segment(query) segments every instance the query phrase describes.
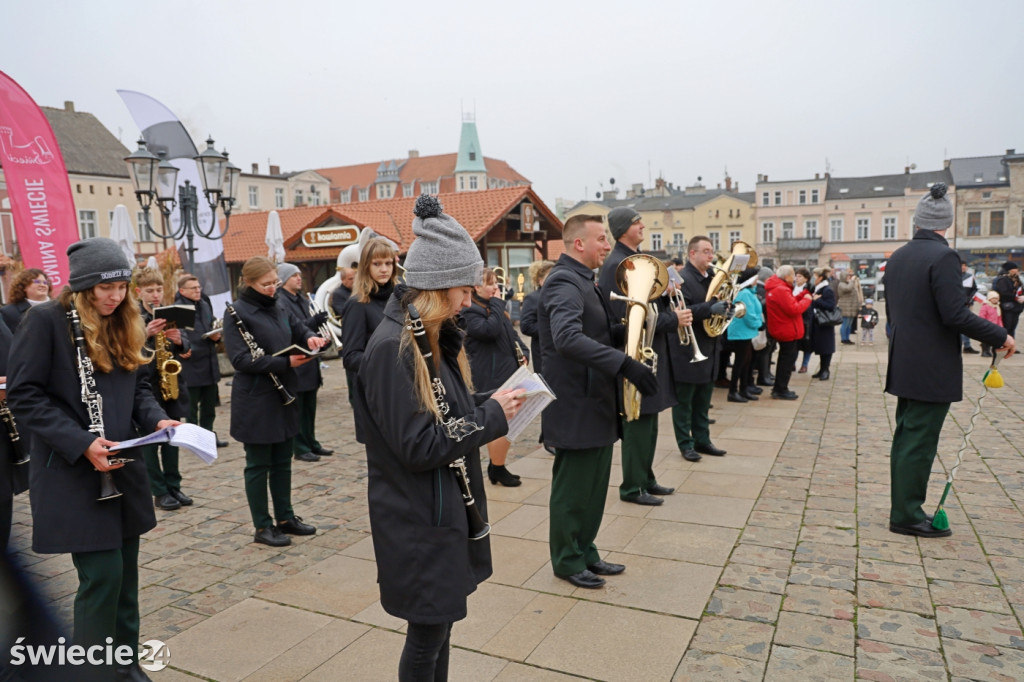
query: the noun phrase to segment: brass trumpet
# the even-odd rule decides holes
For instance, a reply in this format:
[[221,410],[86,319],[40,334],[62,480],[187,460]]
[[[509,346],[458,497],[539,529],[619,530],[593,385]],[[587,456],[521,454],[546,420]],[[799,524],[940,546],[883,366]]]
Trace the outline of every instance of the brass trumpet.
[[[737,283],[735,279],[739,272],[758,263],[758,257],[756,251],[748,243],[737,241],[732,244],[732,250],[728,258],[719,264],[712,264],[715,274],[709,287],[705,301],[710,301],[714,299],[727,301],[732,305],[738,292]],[[703,322],[705,330],[709,336],[716,337],[723,334],[733,319],[744,317],[746,311],[744,305],[736,304],[731,315],[713,315]]]
[[492,268],[492,270],[495,276],[495,280],[499,290],[499,297],[502,301],[506,300],[507,290],[507,278],[504,268],[499,266]]
[[[700,362],[708,359],[701,351],[697,342],[691,325],[686,325],[677,328],[680,344],[684,346],[692,345],[693,349],[693,356],[690,361],[692,363]],[[670,294],[670,299],[675,310],[684,311],[687,309],[682,291],[683,279],[674,268],[668,268],[669,279],[674,286],[673,290]]]

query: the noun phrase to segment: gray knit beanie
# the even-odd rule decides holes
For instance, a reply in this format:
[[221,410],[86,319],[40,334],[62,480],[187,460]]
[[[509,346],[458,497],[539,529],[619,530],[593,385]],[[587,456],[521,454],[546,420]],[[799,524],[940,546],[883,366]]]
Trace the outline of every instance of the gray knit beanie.
[[629,229],[632,224],[641,218],[640,214],[632,208],[628,207],[618,207],[611,210],[608,215],[608,222],[610,230],[614,240],[620,239]]
[[118,243],[108,238],[97,237],[79,241],[69,246],[66,252],[69,260],[69,283],[71,290],[75,292],[87,290],[100,283],[131,281],[132,271],[124,252]]
[[443,207],[436,197],[424,194],[418,197],[414,209],[415,217],[411,226],[416,238],[410,246],[404,262],[406,284],[411,288],[422,290],[437,290],[480,284],[483,264],[478,248],[466,230],[453,218],[443,212]]
[[930,192],[919,201],[914,216],[914,225],[919,228],[934,230],[945,230],[953,224],[953,207],[951,201],[946,197],[947,187],[944,183],[938,182],[932,185]]
[[277,276],[281,283],[283,283],[296,274],[300,272],[300,269],[295,265],[288,263],[282,263],[277,266]]
[[766,282],[774,273],[772,269],[767,267],[761,267],[758,273],[758,278],[761,283]]

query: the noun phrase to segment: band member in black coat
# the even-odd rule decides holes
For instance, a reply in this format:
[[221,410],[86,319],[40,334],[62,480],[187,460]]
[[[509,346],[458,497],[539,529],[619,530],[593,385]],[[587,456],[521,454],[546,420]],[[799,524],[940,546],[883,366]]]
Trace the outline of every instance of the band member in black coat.
[[[274,357],[273,354],[293,344],[317,350],[327,342],[300,324],[293,324],[290,317],[277,306],[275,295],[279,283],[275,266],[263,256],[247,260],[242,269],[239,298],[232,305],[257,350],[256,354],[243,337],[237,321],[227,312],[224,327],[224,339],[227,355],[236,372],[232,382],[231,421],[231,436],[243,443],[246,455],[245,478],[246,495],[255,529],[254,541],[274,547],[289,545],[292,541],[287,535],[313,535],[316,529],[295,515],[291,503],[291,476],[292,440],[298,432],[299,424],[297,405],[293,401],[285,405],[285,393],[293,399],[297,389],[295,368],[316,360],[302,354]],[[268,484],[274,508],[275,525],[268,509],[267,498]],[[274,376],[284,390],[276,388]]]
[[[346,370],[356,376],[355,385],[359,382],[357,375],[367,343],[375,330],[384,318],[384,309],[394,289],[397,279],[397,253],[388,241],[380,238],[373,238],[366,242],[361,253],[352,296],[346,305],[342,328],[342,357]],[[357,442],[364,443],[363,425],[367,416],[362,414],[360,405],[357,400],[353,405],[353,414]]]
[[[215,419],[215,408],[220,404],[218,386],[221,377],[218,360],[217,344],[221,339],[221,333],[207,334],[217,327],[209,297],[202,293],[201,283],[195,275],[185,274],[179,278],[175,304],[194,305],[196,309],[194,329],[184,332],[190,343],[191,355],[182,360],[182,375],[188,388],[189,404],[188,421],[212,432]],[[229,444],[217,437],[217,447],[225,447]]]
[[[162,332],[165,337],[166,349],[172,356],[168,364],[175,362],[182,364],[191,354],[189,341],[183,330],[178,328],[167,328],[167,320],[155,319],[153,310],[163,304],[163,279],[159,271],[151,269],[141,269],[135,274],[135,289],[147,335],[146,347],[151,353],[156,353],[157,336]],[[156,508],[169,511],[193,504],[193,500],[181,491],[182,479],[179,466],[179,448],[168,443],[143,446],[142,450],[145,460],[150,481],[150,488]],[[163,398],[162,375],[159,357],[154,356],[154,361],[140,368],[146,375],[155,396],[162,409],[173,419],[184,419],[188,414],[188,388],[181,374],[167,377],[169,392],[173,384],[177,384],[177,398]]]
[[52,286],[48,278],[43,271],[35,268],[30,268],[18,273],[11,285],[8,297],[8,304],[0,308],[0,313],[11,332],[16,331],[24,314],[33,306],[48,301],[52,292]]
[[[28,463],[15,465],[16,456],[7,429],[0,426],[0,558],[8,545],[12,525],[13,503],[14,496],[28,489]],[[13,341],[13,335],[1,317],[0,320],[0,382],[6,383],[8,358]],[[23,435],[19,433],[21,447],[28,455],[28,433]],[[6,400],[6,389],[0,389],[0,400]]]
[[731,307],[728,301],[705,301],[714,274],[711,266],[716,253],[708,237],[697,235],[688,242],[688,261],[681,274],[683,281],[682,291],[687,307],[692,313],[692,327],[697,345],[708,359],[691,364],[694,353],[693,345],[670,344],[678,404],[672,408],[674,428],[677,444],[683,457],[689,461],[700,461],[701,453],[716,456],[725,456],[726,451],[715,446],[710,439],[709,410],[720,358],[721,336],[713,337],[708,335],[702,323],[713,315],[725,315]]
[[[144,352],[145,332],[129,282],[132,273],[120,247],[110,239],[93,238],[69,246],[70,284],[56,300],[36,306],[25,316],[14,340],[9,362],[9,403],[21,429],[30,434],[33,550],[38,553],[71,553],[80,582],[74,605],[74,643],[102,647],[111,636],[115,647],[129,647],[133,660],[139,643],[138,568],[139,536],[156,525],[145,466],[138,450],[115,453],[135,460],[129,463],[110,464],[108,447],[136,436],[134,422],[146,432],[177,424],[161,410],[140,367],[150,360]],[[72,305],[77,312],[101,407],[92,419],[83,398],[83,390],[69,316]],[[99,501],[100,470],[111,472],[121,497]],[[116,671],[119,679],[148,680],[135,661],[129,668]],[[89,429],[102,429],[103,437]]]
[[552,568],[556,576],[582,588],[599,588],[606,582],[600,576],[624,572],[625,566],[602,561],[594,542],[600,527],[609,483],[613,444],[620,436],[621,374],[647,396],[657,393],[658,381],[649,368],[614,347],[621,344],[622,326],[618,324],[618,339],[613,338],[612,320],[604,293],[596,286],[593,270],[601,266],[611,248],[600,216],[576,215],[566,221],[563,231],[564,251],[544,284],[538,326],[546,380],[558,398],[541,413],[545,442],[556,449],[551,487],[549,537]]
[[[657,356],[658,393],[642,398],[639,418],[631,421],[622,418],[622,465],[623,481],[619,488],[620,499],[641,505],[656,506],[664,503],[660,496],[672,494],[675,489],[658,484],[652,468],[658,431],[658,416],[660,412],[675,405],[677,401],[669,349],[669,342],[678,345],[677,329],[683,324],[689,324],[693,315],[687,311],[674,311],[665,292],[655,303],[658,309],[651,347]],[[640,214],[630,207],[617,207],[608,214],[609,228],[616,244],[600,270],[599,285],[607,298],[613,293],[624,295],[616,280],[616,272],[621,262],[628,257],[638,253],[643,237],[644,226]],[[613,301],[609,299],[608,305],[614,320],[625,320],[628,305],[623,301]],[[646,301],[649,292],[630,291],[629,296]]]
[[[408,289],[403,285],[388,302],[384,317],[362,354],[356,398],[367,421],[364,427],[368,469],[368,504],[382,606],[389,614],[410,621],[398,672],[398,680],[447,680],[451,624],[467,616],[466,599],[492,572],[489,538],[470,541],[466,507],[451,462],[464,457],[473,498],[484,519],[487,511],[478,448],[507,432],[507,423],[522,403],[522,390],[489,395],[472,393],[469,364],[453,317],[469,304],[472,286],[479,282],[483,262],[470,236],[454,219],[445,214],[435,198],[424,195],[417,200],[412,230],[416,236],[406,259]],[[409,325],[407,306],[412,302],[418,311],[433,355],[426,359],[418,348]],[[439,412],[426,362],[432,362],[450,409],[445,416]],[[464,419],[464,427],[455,438],[454,421]]]
[[[320,362],[317,360],[296,368],[296,396],[299,414],[299,432],[293,440],[293,450],[295,459],[303,461],[318,461],[321,456],[331,456],[333,451],[322,446],[316,438],[315,429],[318,390],[323,383]],[[311,317],[308,297],[301,294],[303,284],[301,271],[294,264],[282,263],[277,268],[278,278],[281,282],[277,295],[278,306],[296,321],[302,324],[315,334],[327,320],[326,312]]]
[[329,305],[335,316],[339,319],[343,319],[346,305],[352,295],[356,272],[356,268],[346,267],[340,269],[341,284],[330,294],[329,301]]
[[1006,330],[972,313],[964,300],[957,252],[949,247],[943,234],[953,223],[953,208],[943,183],[935,183],[918,204],[914,217],[915,232],[911,241],[894,252],[886,266],[886,300],[887,318],[892,324],[885,391],[897,397],[896,424],[891,447],[891,489],[890,532],[925,537],[944,537],[952,534],[950,529],[934,529],[923,507],[942,426],[951,403],[962,399],[962,380],[963,372],[960,335],[964,334],[1011,355],[1016,351],[1014,339]]
[[[482,284],[475,286],[470,305],[460,313],[458,325],[466,332],[465,346],[470,361],[475,387],[482,392],[492,391],[498,388],[516,372],[519,366],[529,364],[529,352],[517,334],[506,312],[505,301],[498,297],[497,279],[493,270],[485,268],[481,274]],[[512,487],[521,485],[520,477],[509,472],[505,465],[511,443],[506,438],[502,437],[487,444],[489,459],[487,476],[491,483]]]

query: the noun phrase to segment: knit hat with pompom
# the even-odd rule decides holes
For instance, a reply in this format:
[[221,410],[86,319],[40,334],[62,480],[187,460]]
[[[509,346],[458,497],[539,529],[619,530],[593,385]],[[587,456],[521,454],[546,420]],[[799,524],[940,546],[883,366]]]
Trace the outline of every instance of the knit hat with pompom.
[[465,229],[453,218],[443,212],[443,207],[436,197],[424,194],[419,196],[415,204],[412,228],[416,238],[410,246],[404,262],[406,285],[412,288],[422,290],[437,290],[480,284],[483,264],[478,247]]
[[946,197],[947,187],[945,183],[937,182],[931,186],[929,193],[920,200],[916,208],[914,216],[914,225],[919,228],[934,230],[945,230],[952,225],[954,217],[952,202]]

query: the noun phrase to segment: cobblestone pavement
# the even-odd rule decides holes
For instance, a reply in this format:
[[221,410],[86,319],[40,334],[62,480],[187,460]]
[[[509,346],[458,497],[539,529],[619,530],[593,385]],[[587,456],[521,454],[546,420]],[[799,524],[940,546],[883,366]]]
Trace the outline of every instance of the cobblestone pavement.
[[[764,399],[745,405],[726,403],[724,390],[715,390],[713,439],[730,454],[692,464],[679,457],[667,414],[662,416],[656,467],[660,483],[678,487],[661,508],[642,507],[618,501],[618,454],[598,545],[609,559],[629,566],[602,590],[578,590],[551,575],[546,543],[551,457],[535,447],[536,427],[513,447],[511,469],[524,478],[521,488],[488,487],[495,573],[471,598],[468,618],[453,629],[452,680],[666,679],[811,680],[1024,680],[1024,516],[1021,512],[1024,358],[1012,358],[999,367],[1008,385],[990,393],[972,439],[978,449],[968,452],[947,505],[953,537],[926,541],[887,532],[889,449],[896,399],[882,395],[885,371],[884,345],[840,348],[828,383],[794,374],[795,404]],[[405,624],[383,612],[379,603],[366,507],[364,455],[353,438],[341,364],[332,362],[320,395],[319,437],[337,453],[317,463],[293,463],[293,497],[297,513],[320,530],[282,550],[254,544],[242,483],[243,450],[234,442],[211,467],[183,453],[184,489],[197,503],[178,512],[158,512],[159,527],[144,537],[141,552],[142,640],[162,639],[171,651],[170,668],[150,674],[154,680],[394,680]],[[77,581],[69,556],[40,556],[28,550],[31,520],[24,495],[16,502],[13,546],[64,618],[68,618]],[[954,405],[940,444],[927,508],[935,505],[978,396],[985,360],[970,355],[965,361],[965,402]],[[217,424],[226,432],[227,387]]]

